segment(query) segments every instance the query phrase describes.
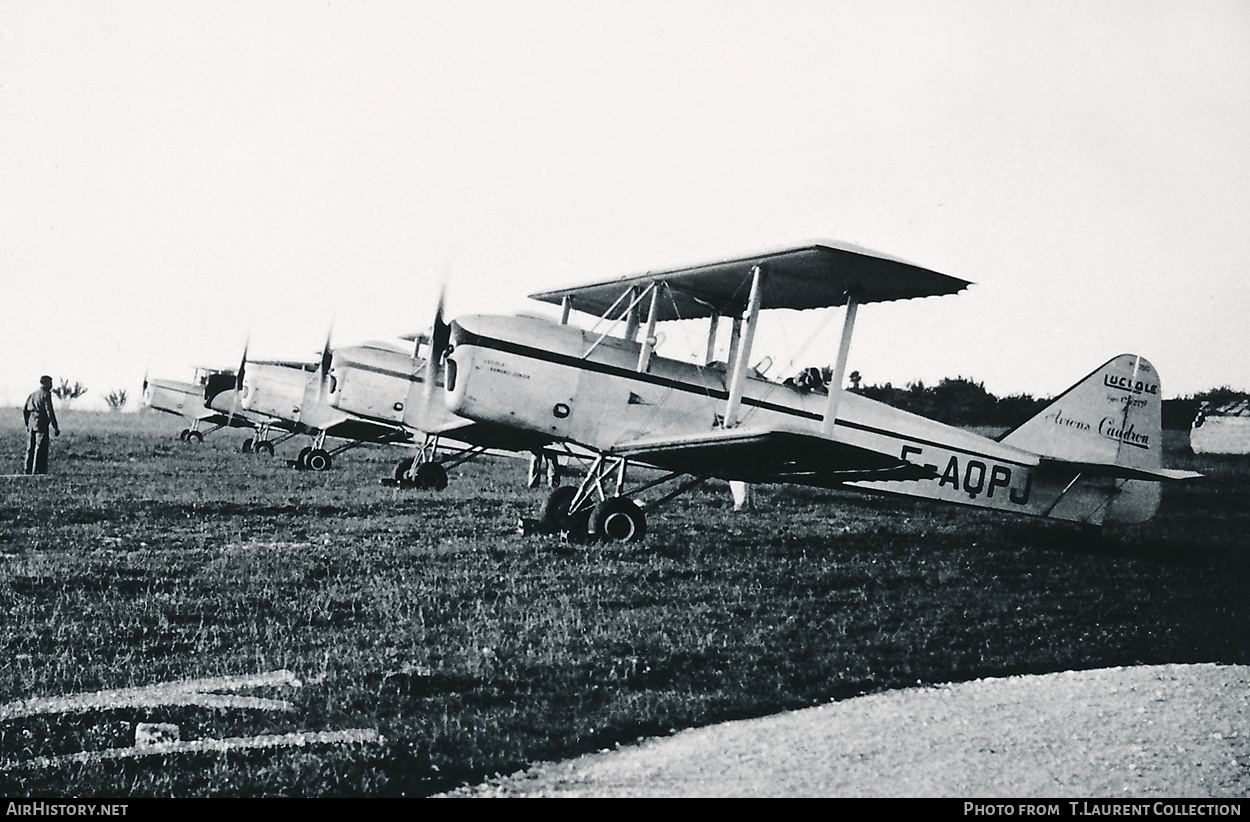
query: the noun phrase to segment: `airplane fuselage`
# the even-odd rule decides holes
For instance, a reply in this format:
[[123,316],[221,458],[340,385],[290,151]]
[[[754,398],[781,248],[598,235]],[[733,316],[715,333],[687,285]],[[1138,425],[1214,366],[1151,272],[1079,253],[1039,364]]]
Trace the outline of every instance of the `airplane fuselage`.
[[[704,366],[658,356],[651,357],[646,371],[638,371],[640,343],[595,335],[578,328],[532,317],[478,315],[460,318],[452,325],[452,348],[447,364],[446,397],[449,411],[472,419],[521,428],[610,454],[649,439],[695,437],[723,428],[786,430],[811,435],[820,434],[828,402],[828,395],[748,375],[737,420],[724,420],[729,389],[724,367]],[[833,487],[851,485],[865,490],[917,496],[1017,513],[1099,523],[1110,514],[1106,484],[1118,480],[1081,478],[1042,464],[1039,455],[851,393],[841,395],[832,440],[879,454],[889,454],[930,470],[928,479],[844,482],[831,472],[772,478],[747,462],[721,464],[711,473],[721,479],[754,482],[782,481]],[[1151,502],[1127,493],[1113,516],[1134,521]]]
[[414,432],[425,434],[439,433],[466,444],[508,450],[536,450],[549,443],[551,438],[507,428],[480,424],[452,414],[444,407],[443,380],[437,376],[434,390],[427,397],[425,360],[393,349],[365,345],[341,348],[334,351],[330,374],[328,401],[334,408],[372,420],[399,425]]
[[311,409],[308,404],[310,389],[315,389],[316,374],[301,368],[257,362],[247,362],[245,368],[239,398],[240,405],[247,411],[286,420],[294,424],[310,428],[318,428],[316,417],[325,415],[317,413],[315,397]]
[[330,374],[329,403],[337,409],[371,419],[404,426],[417,431],[435,431],[458,422],[464,423],[445,410],[441,397],[442,391],[441,380],[432,393],[433,401],[427,404],[425,395],[426,361],[401,351],[369,345],[341,347],[334,351]]
[[191,419],[206,420],[215,415],[213,411],[204,406],[204,386],[193,383],[169,380],[148,380],[146,387],[144,401],[151,408]]
[[323,435],[361,442],[392,443],[408,441],[408,435],[401,426],[391,421],[366,418],[336,407],[329,400],[329,391],[318,372],[295,366],[262,362],[246,363],[239,398],[244,410],[288,421],[297,432],[319,437]]

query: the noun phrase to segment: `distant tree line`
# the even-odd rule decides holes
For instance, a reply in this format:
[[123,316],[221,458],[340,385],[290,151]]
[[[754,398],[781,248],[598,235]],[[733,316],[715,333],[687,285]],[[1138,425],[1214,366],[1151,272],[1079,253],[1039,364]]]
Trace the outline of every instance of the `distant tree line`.
[[1223,386],[1219,388],[1212,389],[1193,395],[1192,400],[1198,402],[1207,402],[1215,406],[1226,404],[1234,401],[1250,399],[1250,393],[1235,390],[1228,386]]
[[960,377],[943,379],[934,385],[925,385],[922,381],[912,382],[903,387],[896,387],[889,383],[881,385],[863,385],[857,372],[851,375],[851,391],[895,407],[952,425],[969,426],[1012,426],[1022,422],[1042,408],[1047,401],[1023,394],[998,397],[986,390],[983,383]]
[[[1027,393],[998,397],[984,389],[983,383],[960,377],[943,379],[934,385],[926,385],[921,381],[913,382],[899,388],[887,383],[880,385],[864,385],[858,371],[849,376],[851,386],[848,390],[895,407],[952,425],[1013,427],[1027,420],[1050,402],[1052,398],[1035,398]],[[1191,397],[1163,400],[1163,424],[1165,428],[1188,428],[1203,401],[1218,406],[1238,399],[1250,399],[1250,394],[1225,386],[1198,393]]]
[[1218,407],[1234,401],[1250,399],[1250,393],[1235,390],[1228,386],[1205,390],[1189,397],[1163,401],[1163,428],[1188,428],[1195,418],[1199,410],[1205,403],[1213,407]]

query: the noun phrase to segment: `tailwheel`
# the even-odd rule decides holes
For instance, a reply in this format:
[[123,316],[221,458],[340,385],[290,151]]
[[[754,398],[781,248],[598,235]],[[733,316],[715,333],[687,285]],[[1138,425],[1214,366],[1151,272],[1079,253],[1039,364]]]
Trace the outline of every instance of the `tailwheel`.
[[618,496],[605,499],[594,507],[590,519],[592,533],[608,541],[624,543],[638,541],[644,537],[646,532],[646,520],[644,512],[630,499]]
[[311,470],[319,472],[327,470],[331,467],[332,461],[329,453],[321,449],[312,449],[307,455],[304,460],[305,467]]

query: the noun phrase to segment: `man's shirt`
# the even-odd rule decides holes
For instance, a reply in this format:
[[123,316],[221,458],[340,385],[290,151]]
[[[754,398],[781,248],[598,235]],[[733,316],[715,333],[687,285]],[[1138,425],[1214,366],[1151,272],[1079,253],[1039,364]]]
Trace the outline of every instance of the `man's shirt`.
[[24,417],[26,426],[30,429],[42,432],[48,432],[50,426],[59,428],[53,406],[51,392],[40,388],[34,392],[27,398],[24,408]]

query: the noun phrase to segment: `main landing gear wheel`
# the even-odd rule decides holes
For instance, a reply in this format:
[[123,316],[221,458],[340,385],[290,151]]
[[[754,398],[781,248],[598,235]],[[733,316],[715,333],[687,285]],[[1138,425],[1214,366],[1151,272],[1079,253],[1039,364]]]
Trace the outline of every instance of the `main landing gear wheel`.
[[608,541],[625,543],[639,541],[646,535],[646,521],[644,512],[631,500],[625,497],[610,497],[597,504],[593,509],[590,520],[592,533]]
[[275,450],[273,443],[265,440],[255,442],[253,450],[255,454],[259,455],[274,456]]
[[441,491],[447,487],[448,481],[446,469],[439,463],[427,462],[418,466],[416,473],[416,485],[420,488]]
[[310,446],[306,446],[299,452],[295,461],[294,462],[295,466],[302,469],[307,467],[307,459],[314,449]]
[[319,472],[327,470],[331,467],[332,461],[328,452],[320,449],[313,449],[308,454],[304,461],[305,467],[311,470]]
[[439,462],[428,462],[418,465],[414,474],[410,474],[415,458],[405,458],[397,464],[394,474],[395,483],[402,487],[441,491],[445,489],[448,483],[448,478],[446,470]]
[[241,451],[243,453],[251,453],[253,449],[253,438],[249,437],[242,442]]
[[540,517],[540,524],[543,529],[551,533],[566,532],[570,538],[580,541],[588,541],[592,536],[590,530],[590,509],[584,509],[575,513],[570,513],[570,507],[578,489],[571,486],[562,486],[553,490],[544,504]]
[[204,438],[203,434],[197,431],[188,431],[185,439],[188,443],[197,444],[202,443]]
[[189,429],[184,429],[180,431],[178,437],[180,441],[186,441],[190,431]]

